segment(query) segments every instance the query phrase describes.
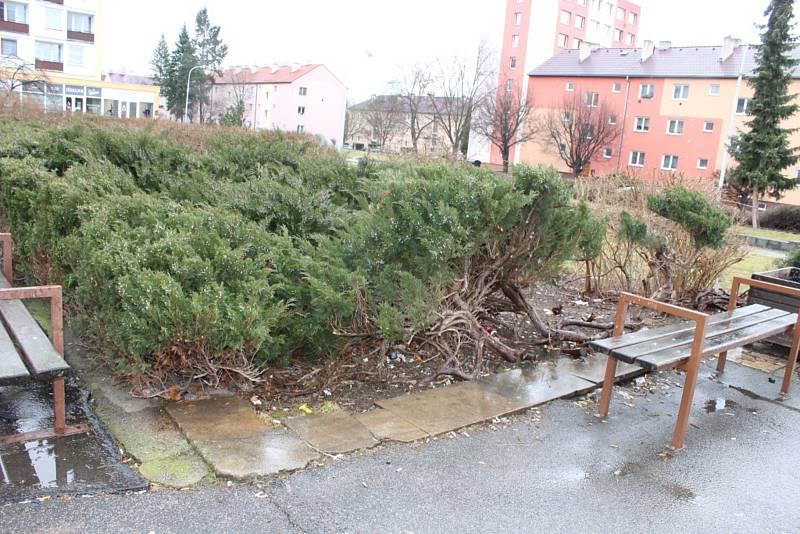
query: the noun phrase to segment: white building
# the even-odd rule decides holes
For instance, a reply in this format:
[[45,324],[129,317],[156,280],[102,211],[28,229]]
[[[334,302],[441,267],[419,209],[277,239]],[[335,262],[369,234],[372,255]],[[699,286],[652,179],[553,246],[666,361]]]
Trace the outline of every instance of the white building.
[[328,68],[320,64],[296,65],[274,65],[267,67],[244,67],[230,68],[214,81],[211,98],[212,119],[216,119],[230,107],[240,101],[244,103],[245,126],[256,129],[274,129],[322,136],[338,148],[342,145],[345,117],[347,88]]

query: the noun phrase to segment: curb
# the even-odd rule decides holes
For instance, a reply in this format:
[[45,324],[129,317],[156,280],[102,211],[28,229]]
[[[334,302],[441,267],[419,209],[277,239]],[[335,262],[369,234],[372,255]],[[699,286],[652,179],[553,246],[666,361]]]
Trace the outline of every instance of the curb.
[[747,245],[754,247],[786,252],[791,252],[800,249],[800,242],[793,242],[748,235],[742,234],[738,234],[745,239]]

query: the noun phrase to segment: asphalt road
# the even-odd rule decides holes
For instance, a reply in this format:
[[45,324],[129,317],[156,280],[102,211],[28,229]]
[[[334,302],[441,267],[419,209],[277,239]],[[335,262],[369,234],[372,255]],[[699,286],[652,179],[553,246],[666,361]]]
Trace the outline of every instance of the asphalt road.
[[[670,385],[648,399],[615,397],[610,422],[599,423],[587,408],[561,400],[542,409],[539,423],[530,412],[497,424],[468,429],[466,433],[420,445],[396,445],[337,461],[325,468],[310,469],[270,483],[264,496],[252,485],[217,486],[186,492],[155,492],[9,505],[0,508],[0,532],[139,532],[143,533],[222,532],[477,533],[510,532],[800,532],[800,450],[800,411],[750,397],[705,378],[699,384],[687,449],[665,459],[659,456],[669,443],[681,389]],[[753,380],[764,380],[764,375],[753,375]]]

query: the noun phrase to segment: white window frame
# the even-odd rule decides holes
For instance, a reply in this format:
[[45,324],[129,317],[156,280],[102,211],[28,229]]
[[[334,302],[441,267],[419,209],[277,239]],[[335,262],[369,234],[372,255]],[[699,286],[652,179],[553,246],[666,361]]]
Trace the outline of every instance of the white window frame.
[[512,48],[518,48],[519,46],[519,36],[518,34],[514,34],[511,38],[511,44]]
[[621,83],[619,82],[614,82],[612,85],[612,92],[615,93],[620,93],[621,91]]
[[296,132],[300,134],[305,133],[305,126],[303,125],[298,125],[296,129]]
[[687,101],[689,97],[690,85],[685,83],[678,83],[673,85],[673,101]]
[[[69,31],[88,34],[94,34],[94,25],[95,23],[93,15],[86,13],[68,11],[67,16],[67,30]],[[87,24],[74,25],[74,23],[76,19],[89,22]]]
[[[751,102],[751,98],[745,97],[740,97],[737,102],[736,115],[749,115],[750,104]],[[742,110],[740,112],[740,103],[743,103]]]
[[[673,171],[671,172],[677,171],[679,159],[679,157],[675,155],[671,154],[664,154],[662,158],[661,170],[668,171]],[[669,166],[666,165],[669,157]]]
[[667,135],[671,135],[678,136],[683,135],[685,127],[685,121],[680,119],[670,119],[667,124],[667,129],[666,131]]
[[306,109],[306,107],[304,106],[298,106],[298,115],[305,115]]
[[574,18],[574,25],[576,29],[584,29],[586,21],[586,18],[580,15],[576,14]]
[[624,33],[623,30],[619,29],[615,29],[614,32],[614,40],[617,42],[622,42],[624,37]]
[[575,88],[574,82],[570,81],[567,81],[565,85],[565,91],[569,92],[573,92]]
[[575,37],[573,39],[573,49],[579,49],[583,41],[582,39]]
[[709,87],[709,93],[708,91],[709,96],[720,96],[721,92],[721,88],[720,84],[710,84]]
[[[19,43],[17,39],[2,37],[0,40],[0,53],[9,57],[18,57],[19,49]],[[15,50],[13,54],[6,54],[2,52],[2,47],[3,43],[13,43],[14,50]]]
[[559,33],[557,37],[559,47],[565,49],[568,47],[569,41],[569,36],[565,34],[561,33]]
[[514,80],[512,79],[507,79],[505,86],[506,92],[513,92],[514,88]]
[[514,25],[518,26],[521,25],[522,15],[522,13],[520,12],[516,12],[514,16]]
[[559,14],[559,22],[564,25],[569,25],[571,22],[572,17],[572,13],[566,10],[562,9]]
[[511,56],[510,59],[510,68],[513,69],[517,68],[517,56]]
[[[655,84],[649,83],[641,83],[639,91],[639,99],[651,99],[655,98]],[[644,91],[646,87],[649,91]]]
[[307,96],[308,92],[308,88],[306,87],[299,87],[299,96]]
[[[50,7],[45,7],[45,29],[59,31],[63,30],[63,11],[64,10]],[[57,21],[55,21],[50,17],[57,17]],[[51,24],[52,22],[56,22],[56,24]]]
[[[703,130],[703,132],[709,133],[714,131],[715,127],[715,122],[713,121],[704,121]],[[708,126],[711,125],[709,129]]]
[[[39,60],[57,63],[63,63],[64,55],[63,46],[59,43],[44,41],[38,41],[38,39],[35,43],[35,58]],[[50,57],[41,57],[40,52],[45,46],[50,47],[55,47],[58,51],[58,59],[53,59]]]
[[599,99],[600,95],[598,92],[590,91],[585,94],[585,106],[594,108],[599,106]]
[[611,114],[608,118],[608,124],[611,125],[616,125],[618,120],[617,117],[617,115]]
[[626,33],[625,38],[625,43],[632,46],[634,44],[635,40],[635,35],[630,33]]
[[[79,66],[85,66],[85,47],[78,45],[71,44],[67,46],[67,52],[66,57],[68,65]],[[73,55],[77,52],[78,56]]]
[[[24,3],[9,1],[11,2],[6,1],[4,4],[3,20],[10,22],[21,24],[28,24],[28,5]],[[15,19],[8,18],[9,7],[13,7],[13,12],[15,15]],[[17,10],[21,10],[22,17],[18,18],[16,17],[20,12]]]
[[651,122],[649,117],[639,116],[641,117],[635,117],[634,122],[634,132],[642,133],[646,133],[650,131]]
[[603,157],[606,159],[611,159],[613,156],[613,149],[609,147],[605,147],[603,151]]
[[617,12],[617,20],[624,21],[626,16],[626,11],[623,7],[618,7]]
[[628,165],[634,167],[644,167],[646,153],[641,151],[633,151],[630,153]]
[[637,23],[637,19],[638,17],[636,13],[632,11],[628,11],[628,16],[627,23],[633,25]]
[[[708,158],[699,158],[697,164],[697,169],[702,170],[707,170],[709,165],[709,161]],[[705,165],[701,164],[705,161]]]

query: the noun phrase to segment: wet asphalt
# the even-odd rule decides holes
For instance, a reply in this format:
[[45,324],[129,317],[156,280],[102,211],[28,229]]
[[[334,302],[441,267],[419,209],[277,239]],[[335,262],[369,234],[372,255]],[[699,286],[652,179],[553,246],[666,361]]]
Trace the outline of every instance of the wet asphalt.
[[[629,388],[630,399],[616,394],[608,424],[594,419],[591,406],[578,406],[571,400],[557,401],[541,409],[540,420],[529,412],[503,422],[474,428],[426,444],[394,445],[336,461],[324,468],[313,468],[269,483],[264,494],[254,485],[215,486],[190,491],[101,496],[0,506],[0,532],[238,532],[397,532],[482,532],[800,532],[800,446],[800,411],[772,402],[756,399],[704,376],[696,393],[686,450],[662,458],[672,432],[681,390],[669,381],[682,381],[670,372],[646,401]],[[742,381],[762,382],[766,375],[748,371]]]

